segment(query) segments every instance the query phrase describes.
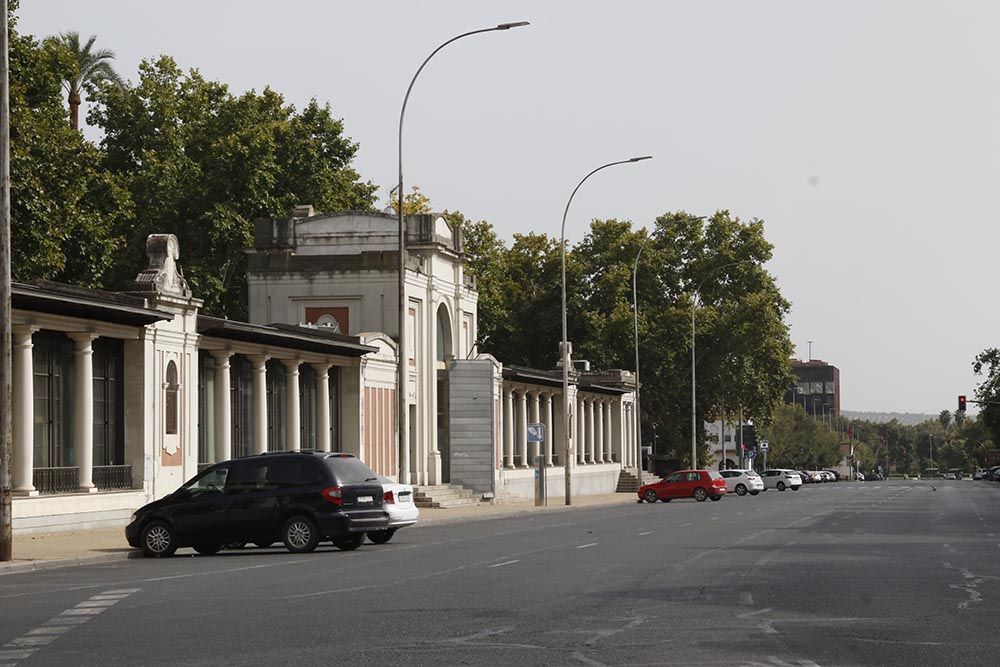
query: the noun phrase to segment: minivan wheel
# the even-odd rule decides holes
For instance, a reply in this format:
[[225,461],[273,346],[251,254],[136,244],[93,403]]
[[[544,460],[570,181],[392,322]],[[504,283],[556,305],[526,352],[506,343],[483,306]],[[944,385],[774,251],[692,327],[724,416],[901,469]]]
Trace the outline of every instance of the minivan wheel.
[[650,489],[645,492],[643,497],[646,502],[651,504],[657,502],[658,498],[655,490]]
[[155,521],[144,527],[141,536],[141,545],[145,556],[150,557],[169,557],[175,552],[177,547],[175,537],[172,529],[168,524],[159,521]]
[[708,498],[708,494],[704,488],[699,487],[694,490],[693,496],[696,501],[700,502],[704,502]]
[[738,484],[735,488],[735,491],[737,495],[742,496],[746,494],[747,493],[747,489],[745,485],[741,483],[742,484]]
[[365,533],[351,533],[333,538],[333,544],[342,550],[346,550],[348,551],[356,549],[361,546],[365,537]]
[[391,528],[383,530],[373,531],[367,533],[368,539],[375,544],[383,544],[389,542],[395,533],[396,528]]
[[221,550],[223,545],[219,544],[213,544],[209,545],[196,545],[193,547],[195,551],[202,555],[208,556],[217,554]]
[[776,486],[776,488],[780,491],[785,491],[786,487],[786,486],[783,481],[779,481]]
[[319,535],[315,523],[306,516],[298,515],[290,518],[286,521],[282,530],[282,540],[287,550],[293,553],[307,553],[315,550],[319,542]]

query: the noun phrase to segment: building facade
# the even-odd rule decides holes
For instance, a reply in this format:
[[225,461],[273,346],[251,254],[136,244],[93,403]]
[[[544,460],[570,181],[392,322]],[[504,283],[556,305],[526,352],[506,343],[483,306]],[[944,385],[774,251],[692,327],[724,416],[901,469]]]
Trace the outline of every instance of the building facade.
[[838,368],[821,360],[801,361],[794,358],[791,362],[791,368],[796,378],[796,383],[785,392],[784,403],[802,405],[807,414],[821,420],[840,416],[840,388]]
[[[166,495],[213,462],[276,450],[310,449],[354,453],[380,474],[430,488],[445,484],[459,485],[485,497],[532,497],[536,456],[549,468],[549,493],[560,494],[566,465],[573,469],[575,493],[613,493],[623,469],[635,467],[634,375],[624,371],[574,372],[564,401],[560,372],[509,367],[475,348],[477,320],[475,280],[465,275],[461,236],[440,216],[413,216],[407,221],[408,376],[403,383],[411,426],[405,448],[398,445],[395,220],[379,213],[315,215],[307,207],[285,220],[258,221],[249,263],[250,323],[204,316],[180,269],[177,238],[162,234],[148,238],[149,268],[138,275],[130,292],[114,293],[44,282],[13,285],[13,515],[15,533],[122,525],[135,508]],[[528,444],[528,423],[546,424],[546,441]],[[561,450],[564,408],[571,412],[569,457]]]

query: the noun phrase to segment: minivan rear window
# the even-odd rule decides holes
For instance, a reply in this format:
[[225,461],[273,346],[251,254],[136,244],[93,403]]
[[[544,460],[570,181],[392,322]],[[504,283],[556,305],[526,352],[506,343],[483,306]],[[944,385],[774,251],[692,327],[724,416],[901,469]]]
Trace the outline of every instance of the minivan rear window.
[[355,458],[350,458],[330,457],[325,459],[325,464],[333,473],[336,480],[339,484],[355,484],[369,482],[378,482],[378,477],[366,464]]

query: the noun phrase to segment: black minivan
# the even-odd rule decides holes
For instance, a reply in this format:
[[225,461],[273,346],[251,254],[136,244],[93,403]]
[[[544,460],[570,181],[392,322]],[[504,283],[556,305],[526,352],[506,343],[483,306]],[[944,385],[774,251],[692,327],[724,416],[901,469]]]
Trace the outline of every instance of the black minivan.
[[215,554],[226,544],[249,542],[267,546],[279,540],[293,553],[311,552],[322,540],[331,540],[339,549],[352,550],[364,543],[365,531],[386,528],[389,516],[382,509],[383,489],[372,469],[351,454],[320,452],[274,452],[218,463],[204,470],[173,493],[136,510],[125,530],[128,543],[151,557],[170,556],[177,548],[189,546],[202,554]]

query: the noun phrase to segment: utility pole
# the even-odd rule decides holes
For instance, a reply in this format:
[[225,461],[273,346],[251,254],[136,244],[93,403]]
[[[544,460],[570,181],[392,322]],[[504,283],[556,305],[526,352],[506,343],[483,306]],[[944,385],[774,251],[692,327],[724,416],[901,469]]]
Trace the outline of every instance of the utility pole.
[[11,267],[9,143],[9,105],[8,1],[3,0],[2,15],[0,19],[0,100],[0,331],[0,415],[0,562],[12,560],[12,506],[10,465],[11,457],[12,412],[11,303]]

